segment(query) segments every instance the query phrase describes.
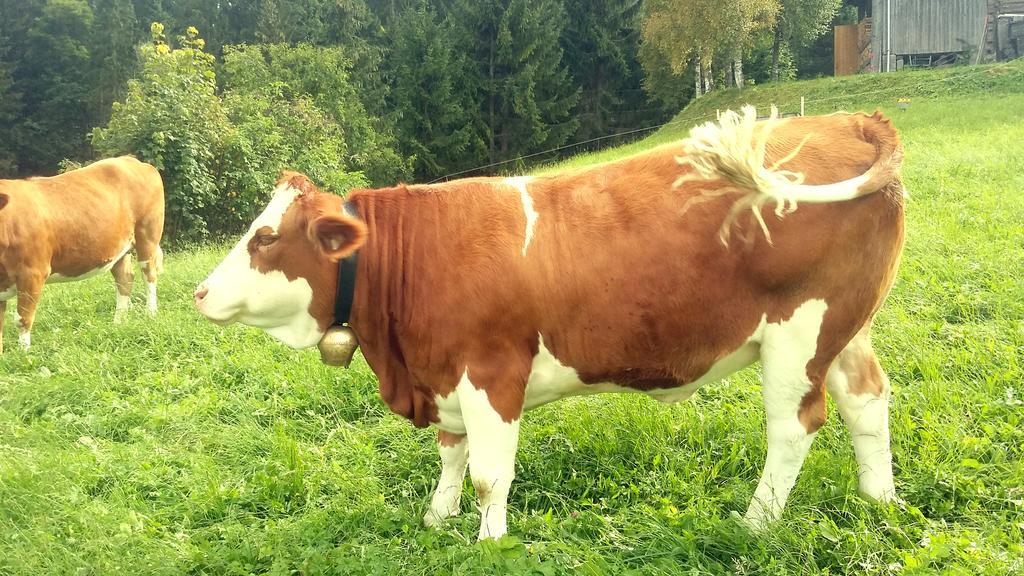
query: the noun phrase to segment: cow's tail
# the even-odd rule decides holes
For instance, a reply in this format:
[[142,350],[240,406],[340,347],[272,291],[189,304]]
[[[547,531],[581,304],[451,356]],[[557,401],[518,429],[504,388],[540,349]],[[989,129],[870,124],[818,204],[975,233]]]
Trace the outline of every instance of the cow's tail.
[[153,262],[154,270],[155,274],[162,275],[164,271],[164,253],[162,249],[158,243],[153,258]]
[[770,166],[765,165],[767,142],[778,118],[777,110],[773,108],[767,121],[759,126],[755,108],[746,105],[740,113],[728,111],[722,115],[718,123],[710,122],[692,129],[689,137],[683,142],[684,154],[678,158],[679,163],[692,169],[676,181],[675,186],[694,180],[724,180],[732,185],[714,194],[741,191],[720,232],[723,243],[727,243],[732,225],[741,212],[750,209],[770,243],[771,237],[760,210],[766,205],[773,204],[778,217],[795,210],[799,202],[822,203],[849,200],[879,191],[897,178],[903,154],[898,137],[888,121],[882,119],[878,113],[862,126],[865,139],[876,147],[875,163],[862,175],[836,183],[824,185],[803,184],[804,174],[779,168],[797,155],[809,136],[787,155]]

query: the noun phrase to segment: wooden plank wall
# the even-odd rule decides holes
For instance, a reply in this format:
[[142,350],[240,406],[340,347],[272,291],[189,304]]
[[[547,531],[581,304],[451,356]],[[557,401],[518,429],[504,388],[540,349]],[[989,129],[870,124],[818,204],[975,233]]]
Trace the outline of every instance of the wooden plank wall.
[[860,55],[858,43],[858,25],[836,25],[834,39],[834,76],[855,75],[859,70]]
[[870,45],[871,25],[871,18],[865,18],[855,25],[836,25],[834,33],[834,76],[857,74],[870,65],[870,53],[868,49]]
[[[897,55],[939,53],[964,51],[968,46],[976,50],[983,40],[988,4],[987,0],[890,0],[892,16],[892,52]],[[874,35],[873,50],[880,57],[885,48],[886,20],[886,0],[873,0],[872,9]],[[876,62],[881,69],[882,62]]]

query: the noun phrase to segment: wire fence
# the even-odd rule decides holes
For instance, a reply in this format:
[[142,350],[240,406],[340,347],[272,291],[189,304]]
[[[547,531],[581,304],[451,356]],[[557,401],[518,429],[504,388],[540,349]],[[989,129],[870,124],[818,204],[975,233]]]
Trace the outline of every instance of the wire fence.
[[[582,147],[599,142],[655,131],[671,126],[686,123],[696,123],[703,120],[710,120],[712,116],[706,112],[674,119],[661,124],[638,128],[553,147],[549,149],[522,155],[463,170],[450,173],[430,181],[431,184],[509,164],[517,164],[529,159],[551,154],[569,149]],[[1009,61],[995,65],[973,70],[960,74],[920,82],[911,86],[899,85],[853,93],[846,93],[828,97],[816,98],[805,98],[802,108],[809,105],[844,100],[849,100],[879,94],[899,92],[920,92],[921,88],[991,73],[1001,70],[1013,65],[1019,65],[1019,61]],[[596,153],[609,148],[607,147],[591,151]],[[779,106],[777,101],[771,105]]]

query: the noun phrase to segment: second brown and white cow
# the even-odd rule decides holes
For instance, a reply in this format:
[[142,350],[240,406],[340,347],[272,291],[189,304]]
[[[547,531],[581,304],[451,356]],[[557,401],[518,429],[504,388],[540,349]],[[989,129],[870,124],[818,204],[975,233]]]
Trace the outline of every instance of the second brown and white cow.
[[0,352],[2,348],[2,329],[8,300],[16,296],[20,343],[25,349],[30,346],[33,321],[44,284],[79,280],[108,270],[113,273],[117,288],[115,321],[120,319],[129,306],[134,274],[130,250],[136,251],[148,285],[148,311],[155,314],[157,307],[157,278],[162,269],[161,241],[164,219],[164,191],[161,177],[155,167],[128,156],[98,161],[88,166],[53,177],[0,181]]
[[[353,191],[346,200],[319,192],[307,178],[292,173],[281,180],[268,207],[194,295],[199,311],[217,323],[239,322],[261,328],[295,349],[316,345],[333,321],[349,322],[389,408],[420,426],[436,425],[443,471],[425,520],[430,526],[458,512],[466,464],[481,504],[481,539],[506,533],[506,502],[513,476],[522,412],[566,396],[602,392],[641,392],[663,401],[685,400],[702,386],[761,360],[767,426],[767,461],[745,518],[758,528],[779,517],[816,432],[825,421],[827,388],[852,434],[864,494],[883,501],[895,497],[887,419],[890,387],[868,340],[871,322],[894,281],[903,243],[903,190],[897,172],[903,154],[895,130],[881,115],[841,114],[758,123],[752,110],[694,130],[689,139],[615,162],[549,176],[467,179],[442,184]],[[354,283],[337,286],[339,260],[358,256]],[[334,301],[348,293],[354,302],[349,318],[333,318]]]

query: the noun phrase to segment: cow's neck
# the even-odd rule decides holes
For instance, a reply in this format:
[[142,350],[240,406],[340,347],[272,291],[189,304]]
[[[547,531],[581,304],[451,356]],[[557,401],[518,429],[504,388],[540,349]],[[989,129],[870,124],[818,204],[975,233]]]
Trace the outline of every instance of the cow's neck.
[[403,320],[405,316],[406,290],[410,282],[411,263],[406,261],[405,238],[402,233],[404,210],[404,189],[393,194],[382,191],[362,191],[353,193],[348,199],[368,228],[367,243],[361,248],[355,280],[353,305],[349,323],[356,334],[363,355],[378,379],[381,397],[392,411],[411,420],[418,426],[425,426],[436,419],[433,399],[423,386],[417,386],[406,360],[402,346]]

